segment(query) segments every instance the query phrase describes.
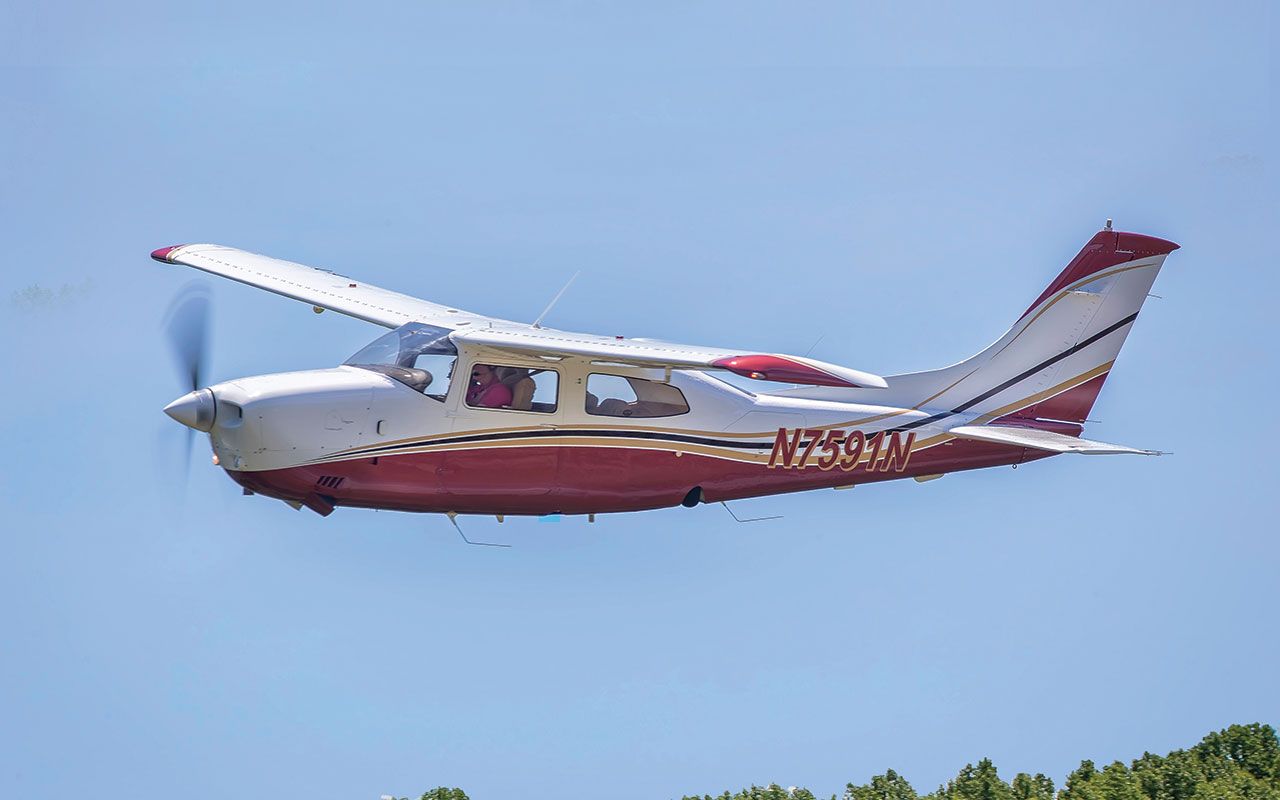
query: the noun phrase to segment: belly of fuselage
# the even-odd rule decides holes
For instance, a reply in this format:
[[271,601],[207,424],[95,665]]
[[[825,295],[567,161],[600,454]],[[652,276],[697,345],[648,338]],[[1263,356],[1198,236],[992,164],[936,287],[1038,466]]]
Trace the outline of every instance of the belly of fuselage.
[[882,464],[861,464],[852,469],[789,468],[770,467],[764,458],[724,458],[676,449],[584,446],[490,448],[374,457],[254,472],[227,471],[234,480],[255,493],[292,501],[304,501],[313,494],[331,505],[416,512],[529,515],[625,512],[677,506],[697,487],[706,503],[824,488],[839,487],[1017,463],[1047,457],[1047,453],[972,441],[952,440],[914,452],[908,464],[881,470]]

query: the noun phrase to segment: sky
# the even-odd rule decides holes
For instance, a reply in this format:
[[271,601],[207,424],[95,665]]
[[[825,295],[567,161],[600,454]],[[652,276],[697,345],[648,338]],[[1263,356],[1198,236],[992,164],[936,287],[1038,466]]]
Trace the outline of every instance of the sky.
[[[892,4],[649,3],[645,4],[0,3],[0,368],[5,388],[0,438],[0,796],[373,798],[456,784],[475,798],[666,798],[772,781],[829,794],[892,767],[928,791],[977,758],[1060,780],[1085,757],[1105,762],[1182,747],[1229,723],[1279,722],[1275,418],[1259,407],[1279,391],[1274,344],[1276,187],[1275,14],[1266,3]],[[554,327],[793,353],[889,375],[956,362],[998,337],[1109,216],[1118,227],[1179,241],[1100,398],[1088,436],[1173,453],[1160,459],[1062,457],[1010,468],[740,502],[739,516],[781,514],[782,520],[739,525],[718,505],[560,521],[463,519],[469,535],[513,548],[467,548],[442,517],[342,509],[327,519],[238,491],[199,444],[184,483],[183,430],[160,412],[182,389],[159,328],[168,303],[194,275],[146,257],[157,246],[212,241],[341,271],[378,285],[508,319],[532,320],[573,272],[583,272],[545,322]],[[212,380],[337,364],[382,330],[240,285],[213,282]]]

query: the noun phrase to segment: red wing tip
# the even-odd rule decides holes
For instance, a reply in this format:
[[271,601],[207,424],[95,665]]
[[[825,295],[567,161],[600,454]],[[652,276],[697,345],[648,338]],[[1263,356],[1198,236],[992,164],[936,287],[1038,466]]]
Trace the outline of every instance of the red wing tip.
[[806,364],[782,356],[756,354],[721,358],[711,362],[712,366],[722,368],[741,376],[759,380],[796,383],[819,386],[832,386],[856,389],[857,385],[840,377]]
[[151,258],[161,262],[170,263],[175,263],[168,258],[169,254],[174,251],[186,246],[187,245],[176,245],[174,246],[166,247],[155,250],[151,253]]

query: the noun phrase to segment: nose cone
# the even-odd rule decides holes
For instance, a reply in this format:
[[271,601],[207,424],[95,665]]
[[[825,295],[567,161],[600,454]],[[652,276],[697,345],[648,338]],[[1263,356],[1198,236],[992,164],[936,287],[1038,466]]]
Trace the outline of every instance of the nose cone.
[[215,415],[215,404],[213,394],[209,389],[200,389],[182,396],[169,404],[162,410],[173,419],[193,429],[204,432],[210,431],[213,427]]

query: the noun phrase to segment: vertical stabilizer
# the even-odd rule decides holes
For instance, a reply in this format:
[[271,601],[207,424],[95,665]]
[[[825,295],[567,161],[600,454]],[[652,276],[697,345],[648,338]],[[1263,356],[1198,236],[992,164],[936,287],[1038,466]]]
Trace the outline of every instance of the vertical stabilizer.
[[1179,246],[1169,241],[1140,234],[1105,230],[1098,232],[996,343],[969,359],[946,368],[888,378],[892,393],[913,396],[912,405],[973,413],[992,418],[1013,414],[1028,417],[1076,422],[1085,421],[1167,255]]
[[908,407],[941,413],[967,412],[989,420],[1010,415],[1079,423],[1086,419],[1167,255],[1179,247],[1176,243],[1140,234],[1114,231],[1109,228],[1097,233],[997,342],[974,356],[946,368],[887,377],[887,390],[797,390],[784,394]]

